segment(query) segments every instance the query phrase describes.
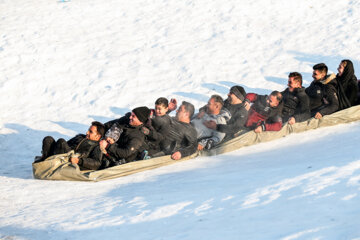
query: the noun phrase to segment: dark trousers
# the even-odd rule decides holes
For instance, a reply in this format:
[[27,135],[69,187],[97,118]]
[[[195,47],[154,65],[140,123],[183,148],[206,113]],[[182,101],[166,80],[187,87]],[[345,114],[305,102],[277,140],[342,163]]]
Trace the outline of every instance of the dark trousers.
[[56,141],[55,141],[53,137],[49,136],[48,136],[43,139],[42,152],[42,160],[44,160],[50,156],[58,154],[61,154],[69,152],[71,149],[68,145],[66,141],[62,138],[61,138]]

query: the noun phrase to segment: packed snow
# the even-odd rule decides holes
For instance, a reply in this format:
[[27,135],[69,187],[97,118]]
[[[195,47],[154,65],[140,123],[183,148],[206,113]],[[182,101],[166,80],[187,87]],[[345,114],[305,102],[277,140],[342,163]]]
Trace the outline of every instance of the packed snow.
[[35,156],[40,154],[42,138],[48,135],[68,139],[78,133],[85,133],[92,120],[104,122],[120,117],[133,108],[141,106],[153,107],[157,97],[175,98],[179,101],[190,101],[198,108],[204,105],[211,94],[219,94],[225,97],[230,87],[237,84],[244,86],[247,92],[263,94],[286,88],[288,72],[302,72],[305,87],[311,82],[312,65],[324,61],[333,73],[342,59],[352,59],[356,71],[360,71],[360,19],[360,1],[310,0],[297,1],[277,0],[236,1],[206,0],[169,1],[61,0],[0,0],[0,107],[1,111],[0,124],[0,239],[209,239],[343,239],[360,240],[360,147],[360,123],[356,122],[294,134],[281,139],[248,147],[229,153],[212,157],[201,157],[129,176],[101,182],[46,181],[33,179],[31,164]]

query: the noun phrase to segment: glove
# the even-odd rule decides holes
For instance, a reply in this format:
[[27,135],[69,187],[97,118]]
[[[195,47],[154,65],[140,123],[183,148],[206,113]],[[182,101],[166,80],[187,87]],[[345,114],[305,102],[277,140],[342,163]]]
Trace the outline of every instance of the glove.
[[142,128],[141,126],[141,130],[145,135],[149,135],[150,131],[147,127],[143,126]]
[[204,149],[209,150],[215,145],[214,142],[214,140],[212,139],[204,139],[200,141],[199,144],[205,147],[204,148]]

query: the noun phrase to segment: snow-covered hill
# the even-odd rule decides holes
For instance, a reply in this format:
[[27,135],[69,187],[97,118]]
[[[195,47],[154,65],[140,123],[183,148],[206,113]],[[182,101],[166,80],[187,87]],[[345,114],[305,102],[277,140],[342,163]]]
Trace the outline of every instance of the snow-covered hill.
[[75,0],[67,1],[45,0],[0,0],[0,164],[0,239],[254,239],[360,239],[359,223],[360,185],[360,150],[357,146],[360,138],[360,122],[295,134],[279,140],[244,148],[234,152],[214,157],[203,157],[126,177],[97,183],[40,181],[33,179],[31,165],[34,156],[40,154],[42,138],[47,135],[69,138],[77,133],[85,132],[92,120],[104,122],[118,117],[135,107],[143,105],[151,107],[159,96],[190,101],[197,107],[202,106],[214,92],[225,97],[231,86],[237,84],[244,86],[247,92],[268,93],[272,90],[285,90],[288,72],[297,71],[303,74],[305,87],[311,82],[312,65],[324,61],[334,73],[341,59],[351,59],[357,72],[360,68],[359,47],[360,23],[359,19],[360,1],[311,0],[297,1],[274,0],[240,1],[201,0],[197,1],[155,1]]

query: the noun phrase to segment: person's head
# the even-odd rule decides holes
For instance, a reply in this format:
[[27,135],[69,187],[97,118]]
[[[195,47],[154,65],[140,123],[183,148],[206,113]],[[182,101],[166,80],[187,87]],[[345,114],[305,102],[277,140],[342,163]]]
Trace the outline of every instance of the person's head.
[[312,76],[315,81],[319,81],[324,79],[326,76],[328,71],[328,67],[323,63],[320,63],[313,66],[313,72]]
[[337,67],[338,72],[338,76],[341,77],[341,76],[345,74],[344,73],[348,72],[352,72],[353,75],[354,72],[353,63],[349,60],[345,59],[347,60],[342,60],[340,63],[338,69]]
[[104,136],[105,128],[103,124],[97,121],[93,121],[91,125],[86,134],[86,138],[93,141],[98,141]]
[[224,102],[221,96],[217,95],[212,95],[208,102],[207,106],[207,110],[209,114],[213,114],[215,115],[219,114],[221,110],[223,105],[224,105]]
[[162,97],[161,97],[157,99],[155,103],[155,115],[157,116],[161,116],[165,115],[168,111],[168,100],[166,98]]
[[289,77],[288,80],[288,85],[287,85],[289,89],[290,92],[294,91],[294,89],[299,88],[303,87],[302,86],[302,75],[300,73],[296,72],[291,72],[288,77]]
[[228,99],[231,105],[232,104],[239,104],[243,102],[241,101],[244,101],[246,94],[246,93],[243,87],[237,85],[230,88],[228,95]]
[[121,133],[121,131],[116,125],[115,123],[105,134],[105,138],[108,143],[112,144],[116,142],[117,142],[120,137]]
[[188,102],[184,101],[183,101],[181,105],[176,112],[176,117],[178,121],[189,123],[195,111],[194,105]]
[[139,126],[146,122],[148,120],[151,110],[144,106],[143,107],[139,107],[132,110],[132,112],[130,116],[130,119],[129,124],[132,126]]
[[282,94],[278,91],[274,91],[268,96],[267,101],[268,102],[270,107],[277,107],[282,100]]

